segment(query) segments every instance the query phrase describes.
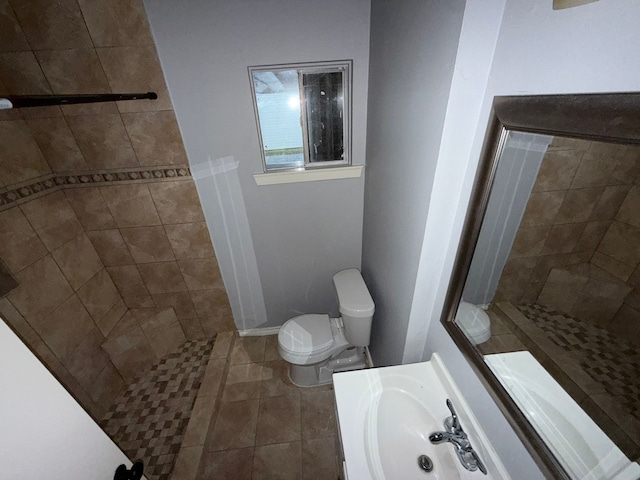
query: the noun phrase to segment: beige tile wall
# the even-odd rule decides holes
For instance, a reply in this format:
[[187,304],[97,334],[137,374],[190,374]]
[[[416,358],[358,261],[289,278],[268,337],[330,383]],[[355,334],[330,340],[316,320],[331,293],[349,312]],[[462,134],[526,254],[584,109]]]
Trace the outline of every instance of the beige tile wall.
[[[0,207],[0,257],[20,285],[0,302],[0,313],[88,410],[98,417],[129,378],[187,339],[210,338],[219,331],[235,329],[226,295],[193,181],[189,177],[155,182],[135,181],[61,189],[14,206]],[[159,99],[0,111],[0,193],[26,185],[51,174],[118,170],[137,167],[188,166],[187,160],[141,0],[0,0],[0,95],[18,95],[157,92]]]
[[[624,283],[633,288],[619,313],[607,312],[611,328],[620,331],[640,330],[640,300],[640,242],[640,148],[629,146],[555,137],[544,158],[510,255],[501,278],[495,301],[509,300],[517,304],[537,302],[552,269],[556,270],[555,279],[566,276],[565,272],[576,270],[574,265],[591,264],[600,272],[599,280],[611,275],[610,285]],[[569,297],[571,292],[562,290],[561,284],[570,289],[567,282],[557,282],[545,289],[545,295],[560,299]],[[627,321],[635,315],[634,322]]]

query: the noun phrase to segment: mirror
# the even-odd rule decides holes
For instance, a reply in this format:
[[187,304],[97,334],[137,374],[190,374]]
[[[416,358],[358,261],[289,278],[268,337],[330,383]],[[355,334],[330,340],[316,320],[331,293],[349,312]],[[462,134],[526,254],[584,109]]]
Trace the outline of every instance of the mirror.
[[554,478],[640,479],[640,256],[640,93],[621,94],[496,97],[447,297],[442,321],[547,476]]

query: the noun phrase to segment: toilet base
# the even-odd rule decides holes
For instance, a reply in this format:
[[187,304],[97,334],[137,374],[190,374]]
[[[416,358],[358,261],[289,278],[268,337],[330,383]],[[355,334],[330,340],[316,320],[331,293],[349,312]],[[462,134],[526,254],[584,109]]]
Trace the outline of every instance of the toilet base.
[[332,383],[332,374],[338,372],[362,369],[367,367],[364,351],[364,347],[355,347],[351,346],[341,352],[333,357],[317,364],[307,365],[302,365],[290,364],[289,373],[289,377],[292,383],[299,387],[312,387],[326,385]]

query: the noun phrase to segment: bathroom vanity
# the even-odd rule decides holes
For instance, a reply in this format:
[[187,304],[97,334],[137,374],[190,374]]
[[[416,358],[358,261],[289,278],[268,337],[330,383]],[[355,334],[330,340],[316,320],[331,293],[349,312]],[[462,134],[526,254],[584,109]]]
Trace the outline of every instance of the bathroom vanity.
[[[434,354],[430,361],[420,363],[339,373],[333,376],[336,404],[342,477],[346,480],[439,479],[471,479],[506,480],[510,477],[438,355]],[[453,416],[447,405],[447,398],[452,402],[458,417],[455,421],[465,433],[464,438],[487,471],[486,475],[478,468],[471,472],[464,467],[457,451],[460,443],[445,441],[436,445],[429,440],[429,435],[436,432],[449,436],[451,419],[446,426],[444,420]]]

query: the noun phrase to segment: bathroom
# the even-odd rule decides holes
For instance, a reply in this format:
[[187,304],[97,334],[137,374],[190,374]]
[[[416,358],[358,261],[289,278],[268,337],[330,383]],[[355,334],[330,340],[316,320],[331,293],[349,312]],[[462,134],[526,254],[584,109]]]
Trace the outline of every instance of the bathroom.
[[[496,1],[477,6],[472,2],[409,2],[392,6],[384,2],[353,1],[314,6],[282,1],[273,12],[256,2],[241,2],[220,12],[201,2],[182,4],[180,10],[166,2],[145,3],[190,165],[234,155],[252,241],[251,249],[223,251],[214,231],[210,231],[223,275],[233,256],[254,253],[260,284],[252,276],[238,279],[249,285],[240,292],[227,291],[231,308],[242,306],[246,315],[236,319],[238,329],[276,328],[294,314],[335,309],[330,276],[346,266],[360,266],[377,306],[371,348],[375,365],[388,365],[424,360],[438,350],[458,379],[485,429],[496,439],[496,447],[514,478],[541,478],[539,470],[437,320],[440,311],[486,123],[491,98],[497,94],[611,91],[636,91],[637,70],[626,61],[628,50],[619,40],[621,33],[635,39],[634,11],[622,2],[603,2],[565,11],[552,11],[548,2]],[[366,166],[362,178],[259,187],[251,176],[261,171],[246,66],[302,60],[354,59],[353,126],[353,164]],[[128,82],[106,74],[73,75],[80,93],[92,93],[96,87],[159,92],[161,102],[164,86],[154,82],[153,68],[143,67],[144,83]],[[19,57],[25,57],[24,75],[11,83],[2,75],[3,88],[23,87],[48,78],[35,63],[39,54],[17,52],[71,48],[67,43],[27,49],[23,44],[2,55],[2,72]],[[85,54],[95,47],[94,62],[80,63],[104,68],[106,49],[136,56],[128,65],[141,65],[150,44],[148,37],[141,45],[115,35],[98,44],[92,35]],[[145,113],[114,105],[89,113],[105,123],[98,131],[119,131],[107,122],[120,112],[122,122]],[[69,62],[50,74],[65,90],[72,87],[58,73],[74,68]],[[230,311],[225,299],[216,297],[212,305],[222,317]],[[277,25],[299,38],[292,46],[284,42]],[[153,129],[164,131],[158,114],[137,137]],[[120,72],[126,69],[125,55],[110,56]],[[241,298],[244,293],[260,289],[263,301]],[[124,148],[104,152],[107,159],[122,159]],[[39,83],[38,90],[18,93],[49,93],[51,85]],[[219,277],[206,279],[212,292],[220,287]],[[157,153],[140,143],[153,166]],[[151,142],[165,153],[173,147]],[[101,145],[120,145],[123,136]],[[154,138],[171,139],[171,134],[156,133]],[[223,332],[229,325],[215,325],[210,328]],[[621,23],[613,34],[608,24]],[[177,153],[174,165],[185,165]],[[190,318],[212,318],[204,310],[203,315]],[[191,223],[203,223],[200,215]],[[158,110],[171,112],[166,104]]]

